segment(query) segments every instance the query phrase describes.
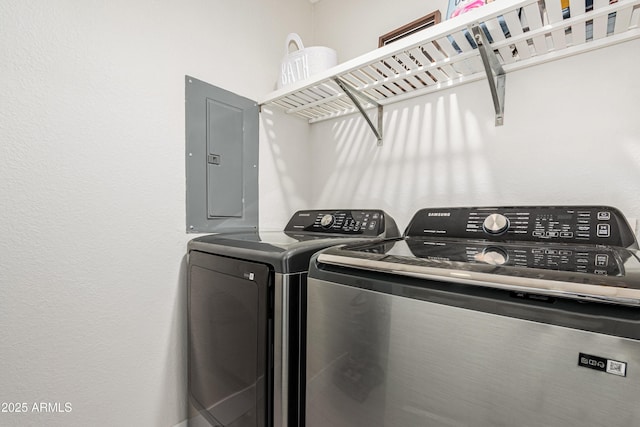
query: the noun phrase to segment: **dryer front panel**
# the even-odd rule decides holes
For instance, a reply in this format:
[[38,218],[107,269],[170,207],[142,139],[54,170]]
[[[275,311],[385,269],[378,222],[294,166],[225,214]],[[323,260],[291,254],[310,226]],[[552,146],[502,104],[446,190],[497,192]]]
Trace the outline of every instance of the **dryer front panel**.
[[269,292],[270,282],[269,269],[266,265],[207,254],[195,252],[190,252],[188,290],[189,353],[189,390],[192,402],[212,425],[240,427],[261,427],[270,425],[270,376],[269,371],[271,352],[268,345],[271,333],[271,316],[269,312]]

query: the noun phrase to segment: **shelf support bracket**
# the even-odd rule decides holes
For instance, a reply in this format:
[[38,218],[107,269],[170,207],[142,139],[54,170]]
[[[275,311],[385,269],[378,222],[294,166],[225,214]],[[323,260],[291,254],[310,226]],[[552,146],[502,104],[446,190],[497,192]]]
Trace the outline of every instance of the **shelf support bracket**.
[[[382,145],[383,137],[382,138],[383,116],[383,106],[379,104],[376,100],[365,95],[349,84],[338,77],[334,77],[333,80],[344,92],[351,100],[364,118],[376,137],[378,146]],[[378,113],[377,122],[377,126],[374,125],[358,98],[359,97],[364,100],[364,101],[377,107]]]
[[487,77],[493,101],[495,113],[495,125],[499,126],[503,125],[504,116],[505,86],[506,74],[503,68],[487,40],[483,31],[478,25],[474,25],[471,29],[476,43],[478,47]]

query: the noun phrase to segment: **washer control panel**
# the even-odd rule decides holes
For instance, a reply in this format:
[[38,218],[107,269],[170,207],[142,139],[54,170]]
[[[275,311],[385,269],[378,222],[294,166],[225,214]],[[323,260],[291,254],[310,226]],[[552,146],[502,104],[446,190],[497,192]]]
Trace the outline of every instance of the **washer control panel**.
[[633,231],[620,211],[615,208],[607,206],[579,206],[565,207],[545,206],[543,207],[510,207],[436,208],[422,209],[415,214],[405,233],[408,237],[443,237],[473,239],[483,239],[497,241],[514,241],[605,245],[636,248],[637,244]]
[[381,210],[307,210],[298,212],[291,218],[284,231],[291,232],[305,232],[317,234],[336,234],[373,237],[380,236],[397,235],[397,228],[394,221]]

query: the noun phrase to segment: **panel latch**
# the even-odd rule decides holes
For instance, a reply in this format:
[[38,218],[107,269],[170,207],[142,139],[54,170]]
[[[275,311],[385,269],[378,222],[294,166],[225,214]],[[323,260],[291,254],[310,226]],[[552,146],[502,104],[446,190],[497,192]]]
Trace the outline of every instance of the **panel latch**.
[[210,154],[207,156],[207,160],[208,164],[219,165],[220,165],[221,160],[221,156],[217,154]]

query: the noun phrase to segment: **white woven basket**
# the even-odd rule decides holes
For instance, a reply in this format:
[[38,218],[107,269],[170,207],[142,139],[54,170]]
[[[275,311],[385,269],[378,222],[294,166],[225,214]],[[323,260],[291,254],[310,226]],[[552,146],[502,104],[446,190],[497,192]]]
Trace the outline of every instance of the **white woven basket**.
[[[277,85],[279,89],[286,86],[308,78],[313,75],[337,65],[337,54],[335,50],[327,47],[319,46],[304,48],[302,41],[299,35],[295,33],[291,33],[286,37],[285,48],[285,55],[282,62],[280,76]],[[293,42],[299,49],[289,53],[289,45]]]

